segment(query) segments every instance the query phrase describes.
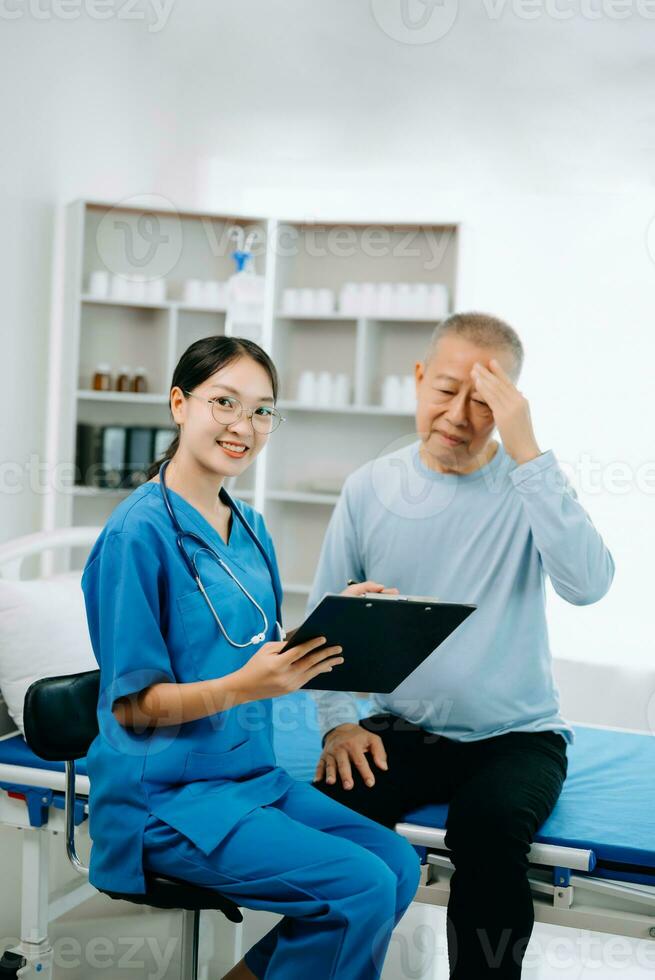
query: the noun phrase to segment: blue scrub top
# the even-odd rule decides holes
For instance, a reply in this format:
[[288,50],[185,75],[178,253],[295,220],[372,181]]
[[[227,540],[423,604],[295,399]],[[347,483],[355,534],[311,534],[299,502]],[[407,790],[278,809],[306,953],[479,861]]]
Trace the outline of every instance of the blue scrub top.
[[[82,577],[90,639],[100,668],[99,731],[88,752],[90,831],[92,842],[89,879],[97,889],[135,893],[145,892],[142,858],[143,831],[149,814],[154,814],[208,854],[248,811],[281,798],[295,780],[275,762],[270,699],[239,704],[197,721],[140,731],[121,726],[110,711],[115,700],[158,682],[186,683],[223,676],[241,668],[259,647],[251,645],[239,650],[226,641],[176,546],[176,533],[163,502],[158,482],[142,485],[115,509],[89,554]],[[221,557],[266,613],[269,626],[265,642],[276,639],[275,589],[282,594],[273,544],[261,515],[244,503],[236,502],[269,556],[275,573],[273,583],[265,560],[238,518],[233,515],[228,545],[201,513],[170,488],[169,498],[181,526],[200,535]],[[200,550],[196,562],[203,583],[230,638],[242,643],[264,629],[261,615],[214,559]],[[192,558],[200,546],[185,538],[185,545]]]

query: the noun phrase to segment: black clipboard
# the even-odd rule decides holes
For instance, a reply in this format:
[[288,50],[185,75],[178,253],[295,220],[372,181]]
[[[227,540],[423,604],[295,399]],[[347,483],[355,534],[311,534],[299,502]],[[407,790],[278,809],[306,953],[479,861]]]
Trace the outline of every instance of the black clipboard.
[[339,645],[343,648],[344,663],[333,666],[332,671],[319,674],[303,685],[303,689],[380,693],[389,693],[397,687],[478,607],[474,604],[449,603],[426,597],[373,594],[351,596],[327,593],[280,652],[314,638],[325,635],[328,646]]

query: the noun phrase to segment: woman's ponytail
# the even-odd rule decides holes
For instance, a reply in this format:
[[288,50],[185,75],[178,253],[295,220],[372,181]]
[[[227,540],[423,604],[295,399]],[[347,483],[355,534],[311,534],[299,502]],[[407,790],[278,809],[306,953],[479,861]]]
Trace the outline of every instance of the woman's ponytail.
[[179,427],[171,443],[162,457],[158,460],[153,462],[146,471],[146,480],[150,480],[157,475],[161,466],[164,461],[172,459],[179,447],[180,436],[179,435]]

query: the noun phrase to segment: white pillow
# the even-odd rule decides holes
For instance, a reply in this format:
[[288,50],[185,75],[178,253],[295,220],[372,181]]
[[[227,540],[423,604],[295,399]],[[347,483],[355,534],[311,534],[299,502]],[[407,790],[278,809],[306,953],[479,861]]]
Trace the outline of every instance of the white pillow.
[[0,580],[0,688],[10,715],[23,734],[23,708],[25,693],[33,681],[42,677],[69,674],[97,668],[90,640],[81,585],[81,572],[39,580],[21,581]]

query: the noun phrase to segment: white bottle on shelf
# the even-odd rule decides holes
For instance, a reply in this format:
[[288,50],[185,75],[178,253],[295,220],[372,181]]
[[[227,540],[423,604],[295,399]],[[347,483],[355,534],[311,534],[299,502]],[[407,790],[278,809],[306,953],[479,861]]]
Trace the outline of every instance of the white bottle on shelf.
[[428,300],[428,315],[435,318],[443,318],[448,316],[448,289],[446,285],[437,283],[430,286]]
[[422,283],[415,284],[414,291],[415,315],[420,318],[428,316],[429,302],[429,289],[428,284]]
[[288,287],[283,290],[282,297],[282,312],[289,315],[297,315],[300,311],[300,304],[299,289]]
[[401,386],[401,397],[400,401],[404,411],[413,411],[416,406],[416,388],[414,375],[409,374],[402,377]]
[[[265,280],[263,275],[256,274],[252,268],[252,253],[249,248],[254,236],[250,234],[245,240],[243,246],[236,249],[232,254],[238,270],[228,279],[226,333],[232,336],[240,336],[256,341],[260,339],[263,326],[264,298]],[[243,238],[242,234],[237,239],[240,243]],[[236,230],[242,233],[242,228]]]
[[378,284],[377,295],[377,304],[376,313],[379,317],[386,318],[391,317],[393,310],[393,284],[386,282]]
[[315,372],[311,370],[305,370],[301,372],[298,383],[296,397],[298,402],[305,405],[310,405],[315,403],[317,390],[317,380]]
[[114,274],[111,279],[110,294],[112,299],[120,301],[129,301],[129,284],[127,279],[122,274]]
[[200,305],[202,301],[202,284],[201,280],[195,279],[186,279],[184,286],[184,301],[187,305],[194,306]]
[[89,280],[89,294],[97,298],[106,298],[109,293],[109,273],[105,270],[95,270],[91,272]]
[[316,291],[316,314],[330,316],[334,311],[334,291],[328,288],[321,288]]
[[318,373],[317,386],[317,394],[316,403],[321,406],[330,406],[332,403],[333,389],[333,382],[332,375],[327,371],[322,371]]
[[360,288],[356,283],[348,282],[341,288],[339,296],[339,310],[342,315],[347,316],[359,316],[361,312],[361,295]]
[[315,290],[308,288],[303,288],[299,290],[299,311],[301,314],[310,316],[316,312],[315,307]]
[[376,316],[377,311],[377,288],[376,284],[370,282],[366,282],[361,285],[361,315],[368,317]]
[[145,277],[141,274],[133,274],[128,283],[129,298],[135,302],[145,302],[146,298],[146,284]]
[[409,284],[405,283],[398,283],[396,289],[396,304],[395,315],[404,318],[411,315],[411,293]]
[[162,278],[156,278],[147,281],[145,288],[145,297],[148,302],[155,303],[163,303],[166,299],[166,281]]
[[338,373],[334,379],[333,390],[333,403],[337,406],[343,407],[350,404],[350,379],[347,373]]
[[401,398],[402,398],[401,377],[394,375],[390,375],[385,378],[382,387],[382,403],[384,407],[392,410],[396,410],[401,407],[402,403]]

